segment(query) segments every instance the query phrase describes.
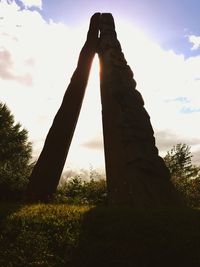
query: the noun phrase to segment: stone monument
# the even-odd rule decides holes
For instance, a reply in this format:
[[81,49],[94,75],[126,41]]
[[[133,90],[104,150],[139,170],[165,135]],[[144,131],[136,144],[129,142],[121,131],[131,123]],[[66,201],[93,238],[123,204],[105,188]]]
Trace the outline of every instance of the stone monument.
[[65,162],[79,115],[94,55],[98,51],[100,62],[100,79],[102,110],[103,131],[107,182],[108,188],[108,204],[125,204],[134,207],[141,207],[146,208],[151,207],[177,205],[181,203],[170,181],[170,174],[162,158],[158,156],[158,151],[155,145],[154,133],[151,125],[150,118],[144,107],[144,102],[142,96],[136,88],[136,83],[133,77],[133,73],[125,60],[121,47],[116,35],[114,21],[112,15],[108,13],[95,13],[91,20],[86,42],[81,51],[77,67],[65,94],[61,106],[56,115],[46,138],[44,146],[42,151],[30,177],[27,192],[27,198],[32,201],[47,201],[56,190]]
[[44,146],[31,175],[26,194],[26,198],[31,201],[48,201],[48,200],[56,190],[65,162],[71,142],[76,125],[79,115],[87,83],[92,62],[97,49],[98,42],[99,24],[100,13],[96,13],[92,16],[86,42],[81,51],[79,58],[77,67],[72,77],[63,99],[62,103],[56,115],[46,138]]
[[155,140],[150,118],[144,107],[144,102],[140,93],[136,88],[136,82],[133,77],[133,73],[126,61],[116,34],[114,22],[112,15],[108,13],[102,13],[100,20],[100,39],[98,52],[100,61],[100,83],[101,91],[102,113],[104,144],[106,172],[108,191],[108,202],[111,204],[129,204],[134,207],[151,207],[171,205],[177,205],[181,203],[170,181],[170,174],[162,158],[158,156],[158,151],[155,145]]

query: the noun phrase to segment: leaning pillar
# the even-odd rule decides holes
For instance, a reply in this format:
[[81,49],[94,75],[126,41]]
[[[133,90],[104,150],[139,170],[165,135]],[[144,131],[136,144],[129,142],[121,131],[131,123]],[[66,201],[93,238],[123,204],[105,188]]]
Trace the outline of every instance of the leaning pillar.
[[99,21],[100,13],[95,13],[91,19],[90,26],[88,33],[86,42],[81,51],[77,67],[72,77],[63,99],[61,106],[56,115],[46,138],[44,146],[37,162],[30,177],[26,195],[27,198],[32,201],[47,201],[56,190],[65,162],[71,142],[80,111],[89,75],[90,70],[95,53],[98,41]]
[[179,199],[170,181],[170,174],[162,158],[158,156],[158,151],[155,145],[154,133],[151,125],[150,118],[144,107],[144,102],[142,96],[136,88],[136,83],[133,77],[133,73],[127,63],[122,52],[121,47],[116,35],[114,21],[112,15],[108,13],[102,13],[100,21],[100,42],[99,46],[100,70],[100,78],[103,126],[104,146],[106,171],[108,190],[108,202],[111,204],[129,204],[136,207],[150,207],[179,204]]

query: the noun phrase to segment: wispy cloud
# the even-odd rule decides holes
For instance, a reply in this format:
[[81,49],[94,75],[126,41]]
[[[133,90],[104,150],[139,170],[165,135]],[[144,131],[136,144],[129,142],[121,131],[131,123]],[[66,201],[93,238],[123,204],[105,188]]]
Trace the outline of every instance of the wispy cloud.
[[194,137],[190,138],[189,136],[181,136],[173,132],[173,129],[164,129],[166,130],[159,131],[159,130],[155,132],[156,144],[160,152],[160,154],[163,158],[166,155],[167,151],[170,151],[172,147],[179,143],[186,144],[191,148],[192,158],[193,165],[194,164],[199,166],[200,164],[200,137]]
[[11,56],[8,50],[0,50],[0,77],[3,79],[10,79],[14,76],[10,73],[10,69],[12,66]]
[[5,49],[0,50],[0,78],[2,78],[4,80],[11,80],[19,82],[21,84],[28,85],[26,86],[31,86],[33,83],[32,78],[30,73],[25,73],[20,75],[15,74],[12,68],[13,68],[13,63],[11,57],[11,55],[9,51]]
[[188,38],[189,42],[193,45],[191,48],[191,50],[196,50],[200,48],[200,36],[193,35],[189,35]]
[[195,108],[197,109],[188,107],[183,107],[181,110],[182,114],[183,113],[189,114],[188,113],[200,112],[200,108]]
[[96,137],[92,139],[81,144],[83,146],[90,149],[101,150],[103,149],[103,141],[101,137]]
[[167,130],[157,131],[156,130],[155,136],[157,141],[157,145],[160,151],[165,153],[165,152],[169,150],[175,145],[179,143],[184,143],[190,146],[200,145],[200,138],[194,138],[182,137],[172,132],[172,130],[166,129]]
[[25,8],[36,7],[40,9],[42,9],[42,0],[19,0],[22,4],[23,2],[23,4]]

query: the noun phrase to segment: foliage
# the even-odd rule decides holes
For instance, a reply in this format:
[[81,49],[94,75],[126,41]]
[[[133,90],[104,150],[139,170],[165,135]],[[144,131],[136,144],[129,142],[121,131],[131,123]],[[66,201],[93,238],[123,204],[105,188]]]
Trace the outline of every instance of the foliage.
[[31,155],[32,149],[31,144],[28,140],[28,134],[25,129],[21,129],[21,125],[19,123],[15,124],[14,121],[14,117],[9,110],[5,104],[0,103],[0,166],[0,199],[14,199],[20,196],[21,193],[24,189],[28,181],[28,177],[32,169],[32,164],[30,164]]
[[12,206],[0,204],[0,266],[5,267],[39,266],[48,267],[62,267],[67,266],[71,267],[110,266],[146,266],[150,267],[155,266],[190,266],[195,267],[200,266],[200,256],[199,252],[200,242],[200,210],[184,208],[182,209],[176,209],[136,210],[130,207],[100,207],[57,205],[40,205]]
[[172,177],[172,181],[175,187],[180,193],[181,194],[186,205],[194,207],[200,207],[200,177],[196,177],[195,179],[189,179],[181,178],[177,179]]
[[171,179],[173,183],[179,192],[180,192],[184,199],[187,205],[192,206],[200,206],[200,177],[199,175],[200,169],[199,167],[192,164],[192,155],[190,151],[190,147],[188,145],[184,144],[177,144],[177,145],[173,147],[170,151],[168,151],[166,156],[164,158],[166,164],[171,174]]
[[68,181],[63,184],[58,188],[53,201],[57,203],[79,204],[102,204],[106,203],[107,193],[106,183],[105,179],[94,180],[92,177],[89,181],[87,181],[83,180],[79,175],[73,177]]
[[166,164],[170,171],[172,177],[183,178],[195,178],[197,175],[200,169],[199,167],[192,165],[192,155],[190,151],[190,147],[188,145],[179,143],[170,150],[164,158]]

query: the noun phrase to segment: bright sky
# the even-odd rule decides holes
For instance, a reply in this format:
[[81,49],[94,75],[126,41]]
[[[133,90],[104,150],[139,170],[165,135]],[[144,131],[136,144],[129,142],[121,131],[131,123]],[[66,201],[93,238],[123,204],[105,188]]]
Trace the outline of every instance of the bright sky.
[[[33,156],[37,158],[42,148],[44,141],[56,112],[61,104],[62,98],[75,68],[80,50],[85,41],[89,20],[94,12],[111,12],[115,19],[117,33],[127,60],[133,71],[138,85],[137,89],[141,92],[145,101],[145,106],[151,117],[151,121],[154,128],[157,145],[162,156],[174,145],[180,142],[184,142],[191,146],[195,164],[200,164],[200,26],[199,20],[200,0],[131,0],[73,1],[61,0],[57,1],[41,0],[0,0],[0,100],[6,103],[16,118],[29,132],[29,138],[33,143]],[[104,160],[102,140],[101,112],[98,67],[98,61],[96,57],[93,65],[80,116],[68,157],[65,168],[87,168],[91,165],[95,168],[104,168]]]

